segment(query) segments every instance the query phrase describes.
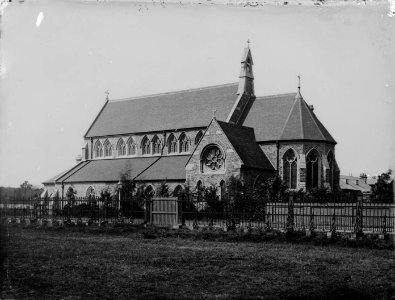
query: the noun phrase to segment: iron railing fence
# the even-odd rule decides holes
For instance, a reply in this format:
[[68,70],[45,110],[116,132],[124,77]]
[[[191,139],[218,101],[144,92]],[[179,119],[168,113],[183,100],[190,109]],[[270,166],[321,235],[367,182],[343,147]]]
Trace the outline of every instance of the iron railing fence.
[[[190,227],[198,227],[209,226],[227,228],[246,228],[285,229],[291,225],[295,230],[340,231],[352,232],[361,228],[362,232],[395,233],[395,204],[390,202],[384,203],[362,201],[363,198],[327,195],[312,197],[301,197],[297,195],[288,195],[274,201],[270,199],[255,198],[250,195],[240,195],[221,200],[217,199],[205,199],[196,193],[172,199],[175,203],[178,223]],[[168,207],[174,210],[175,205],[165,205],[157,201],[166,201],[166,198],[140,199],[129,199],[109,198],[105,199],[96,197],[77,197],[71,200],[61,199],[24,199],[5,202],[0,201],[0,214],[4,217],[39,219],[79,219],[87,221],[103,221],[116,222],[121,217],[131,223],[138,224],[151,222],[151,209],[155,206],[155,213],[159,219],[162,214],[175,214]]]
[[0,215],[4,217],[40,219],[62,219],[60,220],[76,219],[96,221],[108,221],[113,222],[119,219],[120,216],[133,222],[144,222],[148,221],[145,201],[118,200],[110,198],[106,199],[95,197],[77,197],[69,200],[63,199],[23,199],[16,201],[0,203]]

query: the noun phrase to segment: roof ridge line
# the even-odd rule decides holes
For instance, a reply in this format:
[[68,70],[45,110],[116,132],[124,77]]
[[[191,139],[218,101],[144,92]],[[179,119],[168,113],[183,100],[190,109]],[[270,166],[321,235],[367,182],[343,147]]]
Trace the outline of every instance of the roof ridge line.
[[[302,111],[302,106],[301,108],[302,103],[301,102],[299,106],[300,122],[301,120],[300,124],[302,136],[303,140],[305,137],[304,133],[304,129],[303,124],[304,124],[303,120]],[[304,101],[303,98],[301,99],[297,99],[296,101],[298,101],[299,100],[300,102]]]
[[296,95],[295,91],[294,93],[290,93],[276,94],[272,95],[260,96],[256,96],[256,99],[254,100],[263,99],[272,98],[276,98],[284,96],[287,96]]
[[281,138],[283,134],[287,124],[294,108],[296,104],[297,100],[298,99],[295,99],[293,104],[290,110],[286,120],[284,123],[283,127],[280,134],[277,139],[277,140],[281,139]]
[[158,96],[171,95],[188,92],[203,90],[207,90],[216,88],[236,85],[239,83],[235,82],[234,83],[230,83],[217,85],[203,87],[186,89],[184,90],[165,92],[146,95],[136,96],[132,97],[115,99],[109,100],[110,103],[115,102],[127,101],[132,100],[148,98],[154,97]]

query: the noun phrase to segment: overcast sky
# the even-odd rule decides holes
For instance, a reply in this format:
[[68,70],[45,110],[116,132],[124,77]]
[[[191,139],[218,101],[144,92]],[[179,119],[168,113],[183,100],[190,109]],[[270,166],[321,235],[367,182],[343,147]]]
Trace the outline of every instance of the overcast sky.
[[[256,94],[260,96],[297,91],[297,74],[302,75],[302,93],[308,104],[313,104],[317,115],[338,143],[336,147],[336,155],[342,174],[358,175],[363,172],[373,175],[395,167],[395,95],[395,18],[387,17],[387,7],[383,5],[347,7],[266,6],[262,8],[247,8],[211,5],[142,5],[130,3],[61,1],[28,1],[20,4],[15,1],[7,7],[3,15],[1,47],[3,59],[1,83],[0,128],[0,186],[16,186],[26,180],[36,185],[74,165],[76,156],[81,153],[82,137],[103,105],[107,88],[112,99],[227,83],[237,81],[242,50],[250,38],[254,65]],[[39,27],[36,20],[41,11],[43,15]]]

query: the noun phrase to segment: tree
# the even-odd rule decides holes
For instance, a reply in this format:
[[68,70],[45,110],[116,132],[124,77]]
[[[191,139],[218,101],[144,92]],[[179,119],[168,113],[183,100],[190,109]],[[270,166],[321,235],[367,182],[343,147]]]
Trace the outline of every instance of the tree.
[[157,192],[157,196],[160,197],[169,197],[169,187],[166,182],[167,181],[162,181],[160,186]]
[[32,191],[32,187],[34,186],[27,181],[24,181],[20,186],[20,191],[21,189],[24,198],[26,198],[27,194]]
[[390,168],[388,171],[379,175],[377,181],[373,187],[372,186],[372,191],[376,198],[379,202],[386,201],[392,201],[394,190],[393,192],[391,173],[392,175],[392,171]]

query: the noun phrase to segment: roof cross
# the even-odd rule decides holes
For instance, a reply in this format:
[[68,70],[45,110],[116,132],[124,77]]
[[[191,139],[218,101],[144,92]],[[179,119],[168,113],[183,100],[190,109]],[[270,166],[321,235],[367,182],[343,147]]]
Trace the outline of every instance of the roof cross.
[[249,48],[250,40],[248,38],[247,43],[247,48]]
[[216,118],[216,111],[218,110],[214,109],[212,111],[212,117],[215,118]]
[[107,102],[109,99],[109,91],[107,90],[105,91],[106,97]]

